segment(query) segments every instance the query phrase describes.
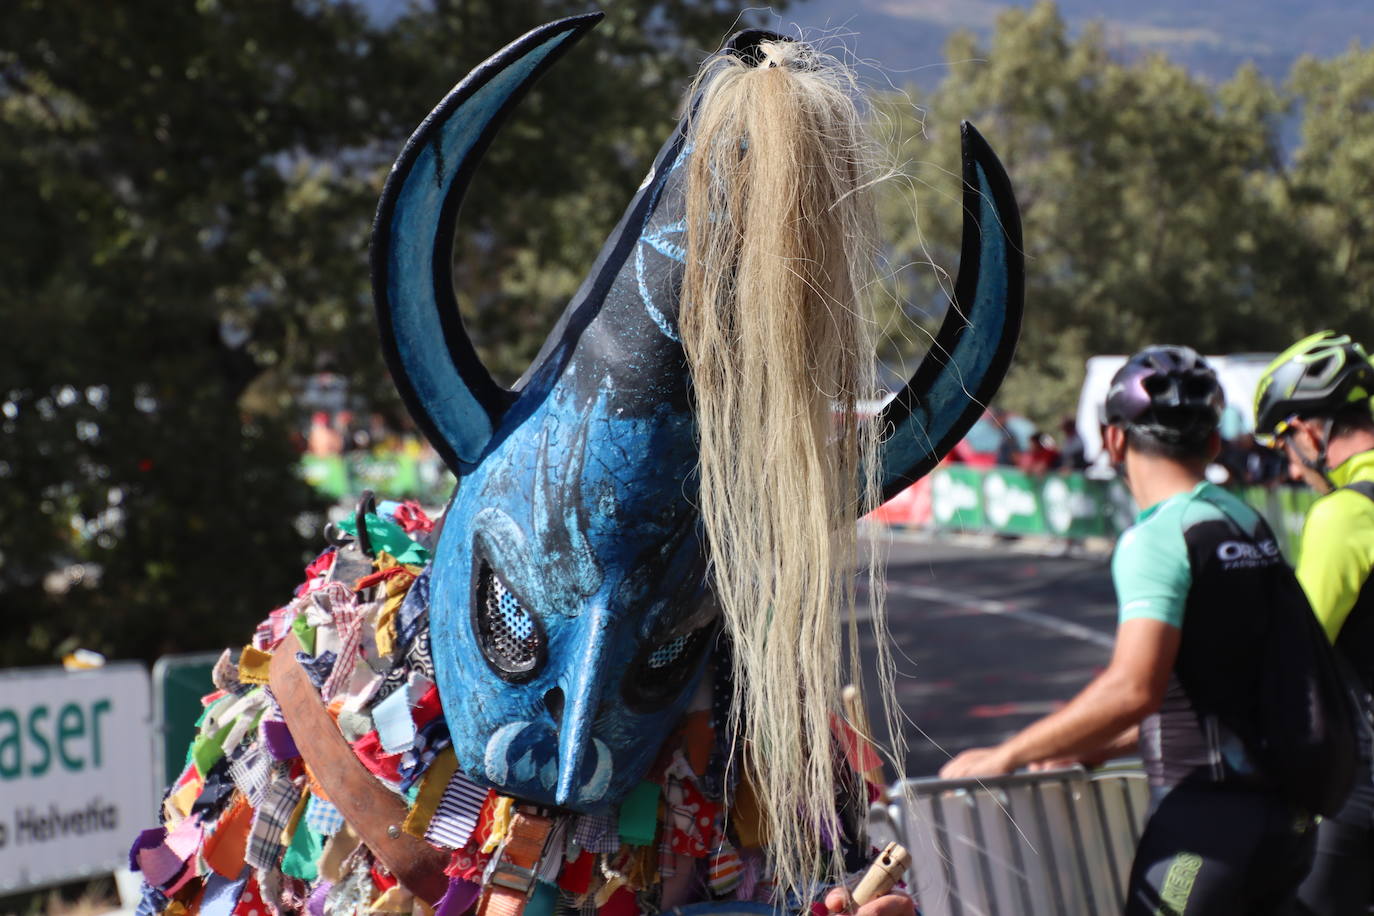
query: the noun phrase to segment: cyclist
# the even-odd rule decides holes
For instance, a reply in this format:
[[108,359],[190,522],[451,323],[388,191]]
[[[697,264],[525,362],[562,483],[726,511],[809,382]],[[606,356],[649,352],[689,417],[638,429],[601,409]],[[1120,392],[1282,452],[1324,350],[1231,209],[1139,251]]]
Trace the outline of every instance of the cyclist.
[[1225,401],[1216,376],[1204,359],[1187,347],[1155,346],[1134,355],[1113,378],[1106,400],[1105,445],[1142,513],[1117,544],[1111,567],[1120,611],[1115,648],[1108,668],[1065,706],[995,747],[965,751],[941,769],[943,778],[994,776],[1046,760],[1101,759],[1139,747],[1151,786],[1151,813],[1135,855],[1127,898],[1126,914],[1276,913],[1289,904],[1312,859],[1312,820],[1266,782],[1237,735],[1221,720],[1234,721],[1261,677],[1258,646],[1265,613],[1309,613],[1302,592],[1262,519],[1241,500],[1205,480],[1204,470],[1219,450],[1218,424]]
[[[1374,369],[1364,348],[1347,336],[1324,330],[1301,340],[1278,357],[1262,375],[1256,394],[1256,431],[1287,453],[1291,474],[1324,495],[1310,509],[1303,529],[1297,574],[1319,620],[1345,662],[1359,701],[1355,706],[1367,716],[1369,692],[1374,691],[1374,586],[1368,585],[1374,562],[1374,421],[1369,400],[1374,393]],[[1356,729],[1363,764],[1358,770],[1354,788],[1343,809],[1320,824],[1313,869],[1300,888],[1301,913],[1364,914],[1374,898],[1374,781],[1370,781],[1371,747],[1367,723]]]

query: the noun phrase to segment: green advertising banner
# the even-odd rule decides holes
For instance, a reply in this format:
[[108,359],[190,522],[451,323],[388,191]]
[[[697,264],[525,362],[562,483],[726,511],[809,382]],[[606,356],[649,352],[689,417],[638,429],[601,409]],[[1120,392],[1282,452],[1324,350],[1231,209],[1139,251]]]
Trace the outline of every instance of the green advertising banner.
[[1072,538],[1098,536],[1107,536],[1113,532],[1109,494],[1103,482],[1088,480],[1080,474],[1062,475],[1046,476],[1041,486],[1041,504],[1048,533],[1056,536]]
[[[932,518],[935,528],[958,531],[985,531],[1013,535],[1047,535],[1066,538],[1115,537],[1133,524],[1138,512],[1124,483],[1118,479],[1103,481],[1089,479],[1078,473],[1033,476],[1013,468],[980,469],[951,464],[937,469],[931,476]],[[1234,491],[1265,518],[1288,559],[1293,562],[1307,510],[1316,497],[1310,491],[1288,487],[1246,487]]]
[[306,482],[319,491],[335,499],[340,499],[350,494],[351,488],[349,470],[343,458],[338,456],[324,456],[306,455],[301,458],[301,473]]
[[986,527],[982,500],[981,471],[965,467],[951,466],[937,470],[933,475],[931,497],[933,518],[937,527],[958,530],[981,530]]
[[1044,534],[1048,531],[1041,505],[1039,483],[1024,472],[1007,468],[996,468],[984,472],[982,483],[985,519],[989,527],[1000,533],[1028,535]]
[[418,460],[411,456],[398,454],[378,457],[365,455],[349,459],[355,491],[360,493],[362,489],[370,489],[382,497],[392,499],[414,498],[420,494],[421,487]]
[[455,482],[453,475],[436,459],[427,461],[409,454],[395,453],[386,455],[355,454],[346,456],[303,456],[300,465],[302,477],[317,490],[332,499],[343,502],[354,500],[366,489],[371,489],[378,498],[399,500],[414,499],[430,509],[442,506],[452,492]]

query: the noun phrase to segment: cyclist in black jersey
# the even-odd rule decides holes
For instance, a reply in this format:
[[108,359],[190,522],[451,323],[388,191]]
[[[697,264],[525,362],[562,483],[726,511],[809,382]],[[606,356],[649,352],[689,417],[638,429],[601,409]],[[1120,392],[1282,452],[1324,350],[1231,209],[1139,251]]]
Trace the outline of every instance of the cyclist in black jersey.
[[1370,694],[1374,692],[1374,585],[1369,574],[1374,567],[1374,423],[1369,400],[1374,393],[1374,368],[1365,349],[1347,336],[1326,330],[1303,339],[1281,354],[1262,375],[1256,394],[1256,428],[1258,436],[1286,451],[1292,475],[1325,495],[1308,510],[1296,570],[1314,612],[1345,663],[1357,697],[1356,710],[1361,719],[1356,729],[1362,763],[1345,807],[1319,824],[1316,856],[1312,870],[1299,889],[1300,912],[1343,916],[1366,913],[1374,899],[1374,758],[1369,726]]
[[945,778],[998,775],[1046,760],[1099,760],[1138,748],[1151,783],[1152,810],[1136,853],[1127,897],[1126,914],[1282,913],[1310,864],[1313,844],[1312,818],[1285,799],[1264,775],[1230,726],[1259,681],[1258,645],[1266,614],[1276,607],[1308,613],[1304,597],[1264,521],[1239,499],[1205,480],[1204,469],[1219,449],[1218,425],[1225,398],[1207,361],[1186,347],[1151,347],[1132,357],[1113,379],[1107,396],[1105,446],[1143,512],[1118,543],[1111,563],[1120,612],[1116,642],[1110,666],[1065,706],[993,748],[966,750],[941,769]]

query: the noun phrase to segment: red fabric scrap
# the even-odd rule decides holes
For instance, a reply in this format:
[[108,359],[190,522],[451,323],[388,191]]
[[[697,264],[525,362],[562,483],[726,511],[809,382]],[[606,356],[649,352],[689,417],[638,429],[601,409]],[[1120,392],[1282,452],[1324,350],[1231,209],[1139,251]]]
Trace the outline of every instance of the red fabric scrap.
[[870,743],[853,728],[849,723],[839,716],[831,715],[831,732],[839,739],[850,767],[857,773],[865,773],[882,767],[882,761]]
[[[720,806],[709,801],[691,780],[681,780],[683,799],[681,806],[674,805],[671,819],[671,848],[674,852],[697,858],[706,857],[711,847],[715,845],[715,822]],[[690,817],[690,827],[681,821]]]
[[393,518],[402,528],[406,534],[412,534],[418,532],[427,533],[432,531],[435,523],[427,515],[418,503],[413,500],[407,500],[394,511]]
[[573,895],[585,894],[589,890],[596,858],[596,854],[586,850],[581,850],[577,858],[566,862],[557,880],[557,886],[564,891]]
[[379,864],[374,864],[370,871],[370,875],[375,886],[379,891],[383,892],[398,884],[398,879]]
[[480,852],[478,847],[471,844],[466,848],[454,852],[444,873],[451,878],[460,878],[481,884],[481,877],[485,871],[491,856]]
[[635,894],[626,887],[621,887],[613,893],[605,905],[598,909],[598,916],[638,916],[639,910]]
[[495,805],[497,796],[494,790],[489,790],[478,817],[478,823],[469,842],[470,846],[479,849],[483,846],[490,835],[494,820]]
[[261,916],[268,911],[264,903],[263,903],[255,874],[250,875],[233,912],[233,916]]
[[412,710],[412,718],[417,729],[422,729],[443,713],[437,687],[432,684],[420,698]]
[[369,732],[351,746],[361,763],[374,775],[391,782],[400,782],[399,767],[402,754],[388,754],[383,750],[378,733],[374,730]]
[[359,578],[353,585],[354,591],[362,591],[376,585],[385,580],[401,575],[415,577],[404,565],[395,565]]
[[297,597],[319,589],[325,584],[325,580],[337,557],[337,548],[331,546],[317,556],[304,570],[305,579],[297,588],[295,592]]

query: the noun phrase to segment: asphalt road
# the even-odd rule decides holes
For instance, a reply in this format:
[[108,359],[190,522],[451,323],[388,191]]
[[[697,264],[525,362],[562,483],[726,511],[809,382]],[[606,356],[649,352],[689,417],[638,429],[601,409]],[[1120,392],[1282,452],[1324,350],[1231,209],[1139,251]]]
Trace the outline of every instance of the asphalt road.
[[[896,696],[905,720],[907,776],[933,776],[943,761],[965,747],[993,744],[1066,701],[1107,664],[1116,616],[1107,555],[1051,556],[1029,552],[1025,543],[989,541],[980,546],[896,535],[890,543],[886,603],[897,669]],[[869,695],[869,712],[878,735],[885,734],[874,696]],[[873,639],[860,637],[866,670],[872,671]]]

